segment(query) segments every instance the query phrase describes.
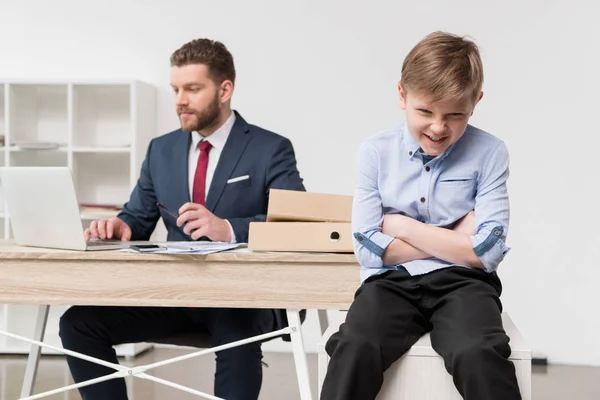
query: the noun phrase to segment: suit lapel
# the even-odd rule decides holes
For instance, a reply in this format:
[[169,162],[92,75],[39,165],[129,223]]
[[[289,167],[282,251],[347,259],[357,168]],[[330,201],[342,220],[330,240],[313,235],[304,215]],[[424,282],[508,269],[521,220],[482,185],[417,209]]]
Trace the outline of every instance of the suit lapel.
[[206,208],[213,213],[214,211],[228,180],[241,157],[250,139],[249,130],[249,126],[241,116],[236,111],[236,119],[219,159],[209,190],[206,202]]
[[188,178],[189,170],[189,150],[191,139],[191,133],[186,131],[181,131],[173,149],[173,161],[175,175],[172,177],[175,179],[181,179],[180,183],[177,186],[177,190],[174,194],[176,197],[176,204],[182,205],[191,201],[189,193],[189,176]]

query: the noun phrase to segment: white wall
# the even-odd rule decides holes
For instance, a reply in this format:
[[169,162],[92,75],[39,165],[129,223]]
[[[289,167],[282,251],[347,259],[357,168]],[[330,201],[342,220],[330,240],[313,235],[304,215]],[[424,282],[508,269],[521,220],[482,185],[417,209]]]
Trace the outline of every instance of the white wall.
[[[600,244],[596,155],[599,146],[598,97],[600,90],[599,2],[592,0],[557,1],[541,0],[492,2],[469,0],[413,2],[405,1],[182,1],[112,0],[96,1],[67,0],[43,1],[0,1],[0,78],[137,78],[160,86],[158,124],[162,133],[177,127],[168,81],[170,52],[194,37],[211,37],[224,41],[234,55],[239,76],[233,105],[250,121],[289,136],[296,147],[300,169],[309,190],[352,194],[355,148],[364,137],[400,122],[403,117],[397,106],[396,87],[403,57],[421,37],[433,30],[448,30],[475,37],[481,48],[486,70],[485,96],[471,122],[505,139],[511,153],[512,171],[510,186],[513,213],[509,242],[513,249],[500,269],[504,285],[503,303],[537,353],[548,355],[550,361],[600,365],[600,314],[597,310],[600,273]],[[313,344],[318,331],[312,322],[307,337]]]

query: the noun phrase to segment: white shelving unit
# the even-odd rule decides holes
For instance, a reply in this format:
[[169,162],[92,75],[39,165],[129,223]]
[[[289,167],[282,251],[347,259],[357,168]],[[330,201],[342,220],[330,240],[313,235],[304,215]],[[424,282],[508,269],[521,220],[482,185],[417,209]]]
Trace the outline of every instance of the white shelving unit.
[[[75,189],[80,203],[124,205],[139,176],[140,169],[149,141],[156,136],[156,96],[154,86],[133,80],[129,81],[84,81],[72,82],[6,81],[0,82],[0,134],[4,139],[4,144],[0,139],[0,166],[68,166],[73,173]],[[0,304],[0,329],[28,337],[33,335],[37,306]],[[69,306],[50,307],[45,342],[60,346],[58,331],[59,317]],[[30,346],[8,338],[0,337],[0,354],[26,354]],[[1,185],[0,188],[0,238],[8,239],[12,238],[9,215],[5,207]],[[148,348],[146,344],[128,344],[117,346],[117,353],[121,356],[133,356]],[[82,227],[86,228],[99,214],[82,214]]]

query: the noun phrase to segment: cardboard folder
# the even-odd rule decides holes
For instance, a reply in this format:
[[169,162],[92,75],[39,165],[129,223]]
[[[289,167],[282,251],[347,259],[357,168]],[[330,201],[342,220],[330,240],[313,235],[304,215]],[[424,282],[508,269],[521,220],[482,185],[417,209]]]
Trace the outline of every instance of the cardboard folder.
[[252,222],[250,226],[248,248],[254,251],[284,251],[307,252],[334,252],[353,253],[351,228],[352,196],[271,189],[266,222]]
[[248,248],[253,251],[279,251],[302,252],[330,252],[353,253],[351,223],[307,222],[251,222],[250,227]]
[[267,218],[267,222],[283,221],[296,222],[304,221],[309,222],[351,222],[353,196],[333,194],[316,193],[276,189],[271,189],[269,199]]

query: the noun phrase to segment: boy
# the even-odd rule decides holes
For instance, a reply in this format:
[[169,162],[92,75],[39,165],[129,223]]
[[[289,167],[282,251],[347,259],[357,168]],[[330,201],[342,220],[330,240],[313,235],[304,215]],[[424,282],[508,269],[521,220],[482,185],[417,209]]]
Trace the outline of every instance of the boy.
[[401,127],[367,138],[360,147],[357,161],[358,175],[353,210],[354,250],[361,267],[361,286],[339,331],[325,345],[331,359],[322,392],[322,400],[375,399],[382,385],[384,371],[405,353],[426,332],[431,331],[432,346],[442,356],[460,394],[467,400],[512,400],[521,398],[513,365],[508,359],[511,350],[501,322],[501,283],[495,271],[508,250],[505,243],[509,219],[509,204],[506,183],[509,173],[509,161],[506,147],[501,140],[467,123],[482,95],[483,69],[477,46],[472,42],[451,34],[436,32],[426,37],[413,48],[403,63],[401,80],[398,86],[401,108],[406,111],[406,123]]

